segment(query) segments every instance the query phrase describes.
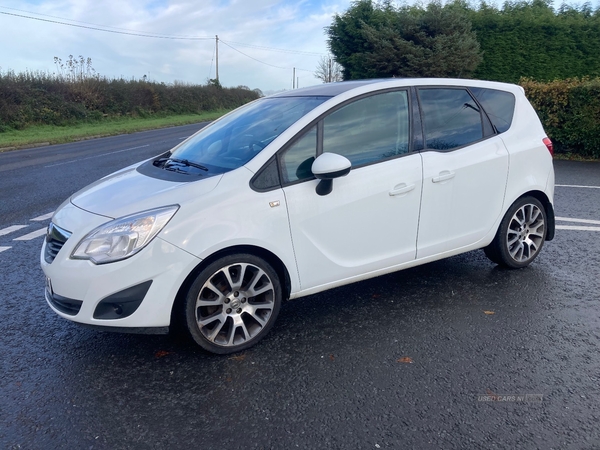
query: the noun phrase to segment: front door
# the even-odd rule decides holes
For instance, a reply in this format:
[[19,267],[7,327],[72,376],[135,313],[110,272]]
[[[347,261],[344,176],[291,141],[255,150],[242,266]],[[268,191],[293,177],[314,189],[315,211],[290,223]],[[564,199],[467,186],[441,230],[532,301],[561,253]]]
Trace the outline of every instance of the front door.
[[[403,90],[373,95],[352,102],[336,110],[307,132],[279,155],[292,238],[302,291],[360,276],[367,278],[369,273],[414,260],[415,256],[422,183],[422,171],[421,154],[409,152],[409,121],[407,92]],[[351,161],[352,169],[349,175],[333,180],[333,192],[320,197],[315,191],[318,181],[313,178],[309,170],[317,149],[343,155]]]

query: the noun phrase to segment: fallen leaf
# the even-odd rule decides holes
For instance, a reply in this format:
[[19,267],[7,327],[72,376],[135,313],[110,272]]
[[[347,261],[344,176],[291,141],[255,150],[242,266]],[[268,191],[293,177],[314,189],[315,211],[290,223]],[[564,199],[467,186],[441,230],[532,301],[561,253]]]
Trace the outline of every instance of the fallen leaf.
[[238,355],[230,357],[229,359],[236,361],[241,361],[245,360],[246,356],[245,354],[240,354],[242,355]]
[[406,357],[399,358],[397,361],[397,362],[404,363],[413,363],[413,362],[412,358],[408,357],[404,356]]
[[333,361],[334,361],[335,358],[333,354],[330,354],[329,357],[330,360]]
[[484,310],[484,312],[483,310],[484,314],[489,315],[494,315],[495,313],[494,311],[490,311]]
[[381,295],[379,294],[373,294],[372,297],[373,298],[375,299],[381,297]]
[[166,351],[162,350],[160,350],[155,353],[155,357],[160,358],[161,358],[170,354],[171,352]]

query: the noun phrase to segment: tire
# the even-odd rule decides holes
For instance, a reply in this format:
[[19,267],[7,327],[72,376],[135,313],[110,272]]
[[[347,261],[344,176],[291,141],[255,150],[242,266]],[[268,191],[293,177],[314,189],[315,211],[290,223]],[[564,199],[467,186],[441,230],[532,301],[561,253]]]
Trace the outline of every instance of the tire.
[[513,269],[526,267],[535,259],[541,250],[545,241],[548,221],[545,209],[541,202],[533,197],[528,196],[520,198],[509,208],[502,221],[495,237],[491,244],[484,249],[486,256],[498,265]]
[[186,327],[193,340],[199,345],[210,352],[220,354],[235,353],[253,346],[268,333],[275,321],[279,312],[282,300],[282,290],[280,281],[275,270],[265,260],[250,254],[235,254],[225,256],[208,265],[198,276],[190,288],[186,297],[184,311]]

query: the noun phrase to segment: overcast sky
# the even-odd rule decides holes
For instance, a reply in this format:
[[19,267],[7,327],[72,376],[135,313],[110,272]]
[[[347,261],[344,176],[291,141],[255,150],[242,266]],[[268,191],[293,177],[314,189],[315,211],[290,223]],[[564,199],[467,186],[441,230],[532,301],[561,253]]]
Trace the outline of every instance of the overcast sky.
[[[328,52],[323,28],[330,25],[333,14],[346,11],[352,0],[102,0],[0,0],[0,69],[3,73],[10,69],[19,72],[26,70],[55,72],[54,56],[67,60],[69,55],[91,57],[95,71],[106,77],[142,78],[145,74],[151,80],[168,83],[177,81],[205,84],[208,78],[215,78],[215,35],[219,36],[219,79],[224,86],[244,85],[266,91],[292,89],[292,68],[296,67],[300,87],[321,83],[312,75],[321,56]],[[208,38],[190,40],[164,39],[127,35],[57,24],[49,21],[61,22],[130,33]],[[17,16],[35,17],[44,21]],[[293,52],[276,51],[272,49],[288,50]]]

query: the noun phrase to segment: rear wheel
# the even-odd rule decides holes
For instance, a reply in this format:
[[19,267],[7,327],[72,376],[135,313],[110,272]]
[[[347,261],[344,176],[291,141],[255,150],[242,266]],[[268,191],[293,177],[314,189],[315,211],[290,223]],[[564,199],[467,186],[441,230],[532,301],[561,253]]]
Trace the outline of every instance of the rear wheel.
[[519,268],[526,267],[537,257],[543,246],[546,237],[547,219],[545,209],[541,202],[533,197],[522,197],[515,202],[507,212],[502,221],[495,237],[491,244],[484,249],[486,256],[495,263],[510,268]]
[[217,260],[206,267],[193,283],[186,297],[185,314],[187,328],[194,341],[208,351],[220,354],[233,353],[251,347],[266,335],[274,323],[280,308],[282,297],[281,285],[276,272],[267,262],[251,254],[237,254],[226,256]]

